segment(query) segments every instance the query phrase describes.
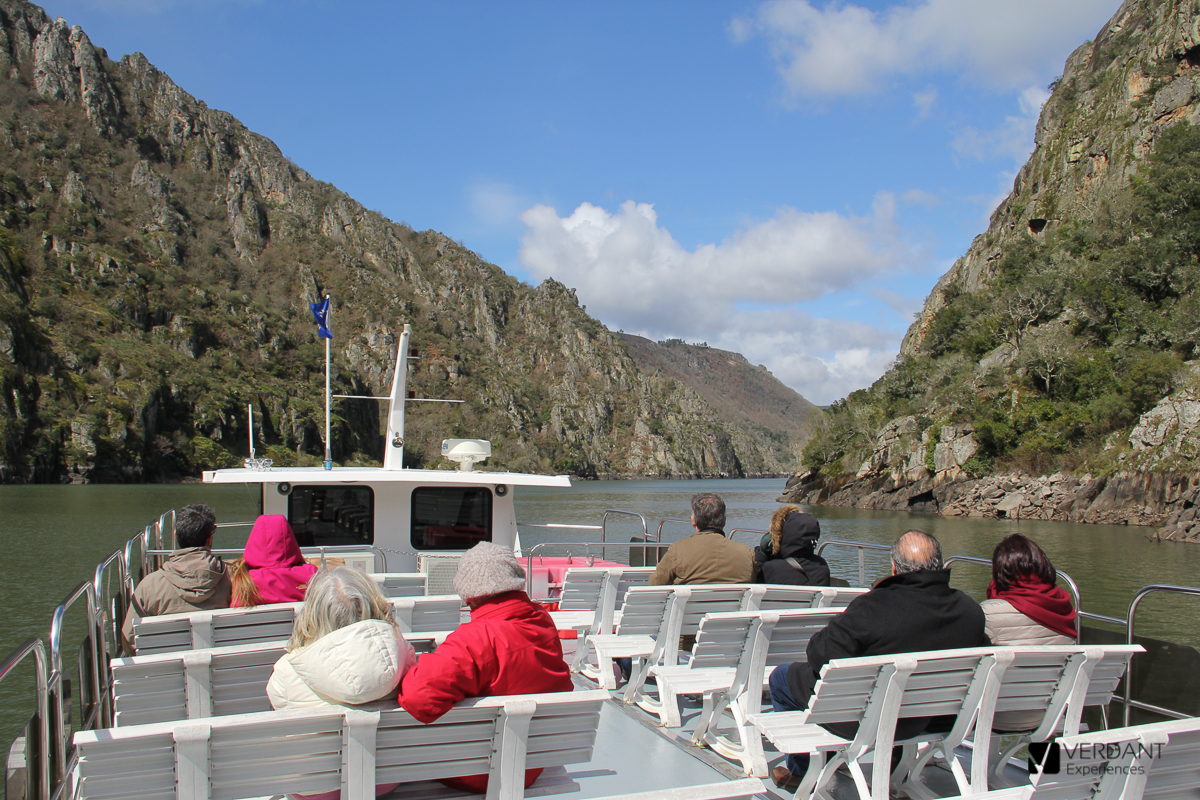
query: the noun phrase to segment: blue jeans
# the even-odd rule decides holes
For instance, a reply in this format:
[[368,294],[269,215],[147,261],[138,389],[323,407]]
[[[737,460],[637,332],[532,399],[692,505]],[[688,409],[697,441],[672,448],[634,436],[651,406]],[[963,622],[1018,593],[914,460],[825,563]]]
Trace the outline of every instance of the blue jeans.
[[[787,674],[790,664],[784,664],[775,668],[772,672],[769,679],[769,689],[773,710],[779,712],[805,710],[806,706],[802,704],[793,697],[787,682]],[[807,771],[810,758],[809,754],[786,754],[785,765],[792,774],[798,777],[803,776]]]

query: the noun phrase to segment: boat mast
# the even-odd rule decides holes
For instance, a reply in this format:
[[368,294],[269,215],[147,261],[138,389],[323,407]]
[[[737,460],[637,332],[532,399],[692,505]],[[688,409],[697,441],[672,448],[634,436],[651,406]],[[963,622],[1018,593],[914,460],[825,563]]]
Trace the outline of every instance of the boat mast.
[[404,412],[407,395],[406,389],[407,367],[409,345],[412,329],[410,323],[405,323],[400,337],[390,398],[385,448],[384,469],[394,470],[403,469],[404,437]]
[[[331,402],[330,375],[330,348],[331,338],[324,338],[326,359],[325,370],[325,452],[324,467],[327,471],[332,469],[331,445],[331,414],[330,410]],[[328,329],[328,317],[331,313],[332,307],[330,296],[326,294],[326,329]]]

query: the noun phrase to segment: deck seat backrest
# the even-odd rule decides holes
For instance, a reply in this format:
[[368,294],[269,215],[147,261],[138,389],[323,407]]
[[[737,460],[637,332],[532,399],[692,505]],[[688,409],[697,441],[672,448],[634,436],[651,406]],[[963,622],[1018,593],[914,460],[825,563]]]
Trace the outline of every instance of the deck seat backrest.
[[[207,649],[244,644],[271,643],[289,638],[301,603],[261,605],[251,609],[235,608],[142,618],[134,623],[135,647],[139,655],[195,649]],[[403,633],[453,631],[461,622],[461,601],[456,594],[439,596],[389,598]]]
[[763,610],[779,610],[810,607],[815,608],[837,607],[841,608],[846,606],[854,599],[866,593],[867,589],[836,587],[808,586],[795,586],[772,584],[766,584],[764,593],[757,601],[757,608]]
[[619,635],[646,635],[657,636],[663,626],[666,611],[675,589],[673,586],[639,586],[630,588],[624,598],[621,608],[621,616],[615,632]]
[[111,660],[114,719],[116,727],[186,719],[195,719],[272,710],[265,691],[275,663],[285,652],[285,641],[268,644],[253,644],[203,650],[137,656]]
[[[971,728],[987,685],[987,679],[997,658],[995,648],[973,648],[834,660],[824,666],[814,691],[807,723],[839,722],[849,709],[863,709],[859,730],[845,750],[845,759],[852,764],[873,750],[877,758],[890,758],[897,722],[907,718],[951,716],[955,718],[952,729],[944,734],[921,733],[922,742],[939,741],[943,752],[952,754]],[[887,797],[890,770],[876,769],[872,775],[872,797]],[[947,759],[960,786],[968,786],[968,780],[957,760],[950,754]]]
[[825,592],[834,593],[830,587],[765,584],[761,595],[750,599],[751,606],[746,610],[775,610],[818,607],[822,604]]
[[655,571],[655,567],[620,567],[613,568],[616,572],[616,590],[614,601],[616,607],[620,608],[624,600],[626,592],[633,586],[647,586]]
[[749,645],[755,622],[760,616],[755,612],[715,612],[702,619],[698,630],[688,666],[692,669],[721,668],[735,668]]
[[404,597],[391,599],[396,621],[403,633],[413,633],[453,631],[462,623],[462,599],[457,595],[433,595],[424,597]]
[[71,795],[76,798],[128,798],[135,787],[137,797],[188,800],[217,797],[233,800],[291,793],[341,791],[343,797],[375,797],[375,785],[489,773],[489,797],[512,799],[523,797],[524,769],[590,761],[606,692],[594,691],[465,699],[432,724],[421,724],[391,702],[353,708],[331,707],[265,712],[182,722],[171,722],[75,733],[76,760],[71,773]]
[[252,608],[231,608],[143,618],[134,622],[134,644],[139,655],[193,649],[207,649],[238,644],[265,643],[290,638],[295,616],[302,603],[262,605]]
[[600,607],[606,596],[606,591],[610,585],[610,569],[605,567],[587,568],[573,568],[567,570],[564,576],[563,586],[559,601],[559,611],[594,611]]
[[824,594],[822,603],[822,607],[844,607],[848,605],[857,598],[869,592],[870,588],[860,587],[829,587],[832,591]]
[[385,597],[401,597],[426,596],[426,576],[422,573],[372,573],[368,575],[377,584]]

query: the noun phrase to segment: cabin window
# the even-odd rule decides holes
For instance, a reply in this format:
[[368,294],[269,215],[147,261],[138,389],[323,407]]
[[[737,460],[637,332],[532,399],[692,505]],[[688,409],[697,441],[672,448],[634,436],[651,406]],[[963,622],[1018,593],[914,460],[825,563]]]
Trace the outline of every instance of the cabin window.
[[482,487],[420,487],[413,490],[411,505],[411,545],[418,550],[465,550],[482,541],[492,541],[492,491]]
[[374,540],[374,506],[373,491],[370,487],[356,486],[295,485],[288,496],[288,519],[299,545],[303,547],[372,544]]

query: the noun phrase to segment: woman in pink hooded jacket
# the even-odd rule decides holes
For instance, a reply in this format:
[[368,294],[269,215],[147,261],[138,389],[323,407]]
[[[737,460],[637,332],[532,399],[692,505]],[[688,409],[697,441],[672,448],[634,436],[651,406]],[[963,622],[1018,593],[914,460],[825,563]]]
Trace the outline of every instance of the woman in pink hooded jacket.
[[304,601],[308,583],[318,570],[317,566],[306,562],[285,515],[261,515],[256,521],[246,544],[243,558],[234,562],[231,577],[233,584],[232,607],[252,607],[261,604],[295,602]]

